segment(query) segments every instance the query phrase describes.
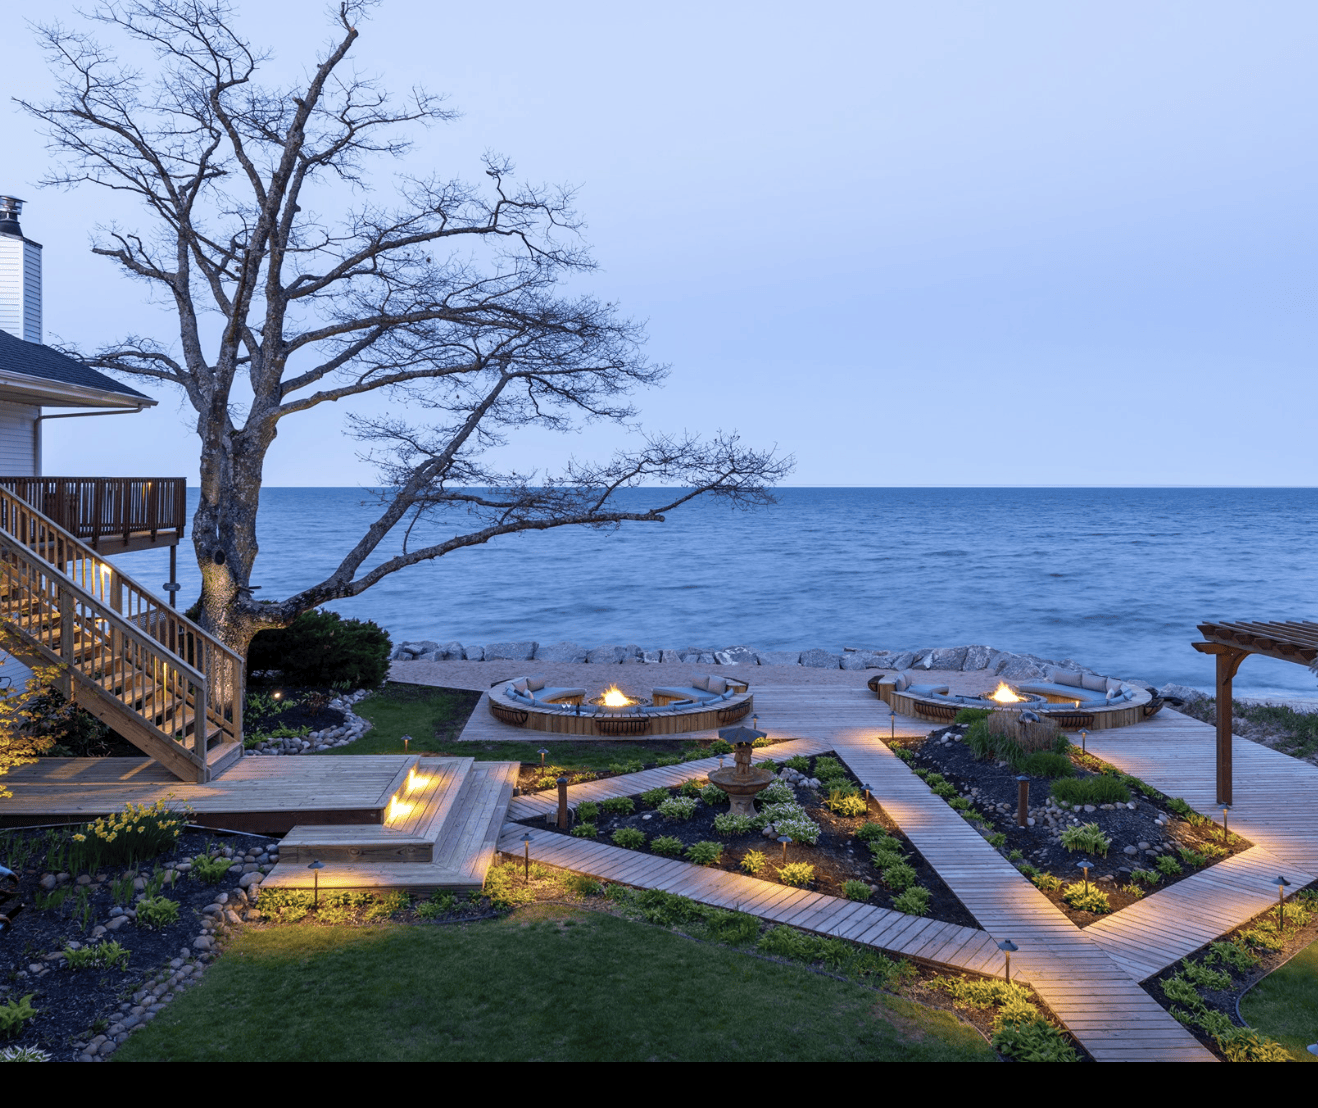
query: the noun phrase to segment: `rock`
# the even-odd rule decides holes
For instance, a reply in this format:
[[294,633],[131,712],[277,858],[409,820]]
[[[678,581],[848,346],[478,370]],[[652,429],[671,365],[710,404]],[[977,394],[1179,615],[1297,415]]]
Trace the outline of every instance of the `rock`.
[[484,648],[483,660],[496,660],[529,661],[534,658],[538,644],[534,642],[503,642],[487,644]]
[[756,662],[760,665],[799,665],[801,656],[800,652],[784,651],[756,651]]
[[867,651],[845,652],[841,658],[840,668],[844,670],[866,670],[872,668],[883,668],[874,663],[875,654]]
[[799,665],[813,668],[834,669],[840,668],[841,656],[819,649],[801,652]]
[[1176,684],[1168,684],[1161,687],[1159,691],[1163,696],[1174,697],[1190,702],[1209,699],[1209,695],[1198,689]]
[[1123,853],[1127,855],[1134,855],[1138,853],[1138,848],[1132,845],[1128,845],[1123,848]]
[[756,650],[746,646],[732,646],[714,653],[719,665],[756,665]]
[[480,661],[484,660],[484,652],[483,647],[477,646],[465,648],[463,656],[466,660],[476,661]]
[[626,648],[618,645],[605,645],[588,650],[585,661],[592,664],[620,664],[626,652]]
[[210,950],[214,944],[214,940],[208,935],[203,934],[198,936],[193,940],[192,945],[195,949],[206,951]]
[[399,649],[403,652],[414,657],[418,656],[422,654],[435,651],[440,649],[438,642],[427,640],[420,641],[406,642],[402,643]]
[[992,648],[984,645],[972,645],[965,648],[966,652],[961,665],[962,670],[967,671],[975,670],[976,671],[988,668],[989,660],[994,652]]
[[904,670],[910,668],[916,656],[913,652],[907,651],[896,655],[892,660],[890,668],[897,670]]
[[961,670],[969,648],[964,647],[938,648],[931,652],[931,663],[927,668],[938,670]]
[[39,884],[42,889],[48,891],[54,890],[57,884],[57,879],[54,874],[46,873],[40,880]]
[[264,878],[258,869],[251,872],[247,872],[240,878],[238,883],[240,888],[249,889],[252,885],[257,884]]
[[934,653],[932,650],[922,649],[913,653],[914,657],[908,668],[923,670],[928,670],[932,668]]
[[660,661],[663,663],[670,663],[681,661],[678,651],[670,649],[663,649],[660,653]]
[[661,651],[657,650],[643,650],[639,662],[646,664],[656,664],[662,661]]
[[1015,656],[999,669],[997,675],[1009,680],[1030,680],[1042,678],[1044,674],[1043,669],[1027,657]]

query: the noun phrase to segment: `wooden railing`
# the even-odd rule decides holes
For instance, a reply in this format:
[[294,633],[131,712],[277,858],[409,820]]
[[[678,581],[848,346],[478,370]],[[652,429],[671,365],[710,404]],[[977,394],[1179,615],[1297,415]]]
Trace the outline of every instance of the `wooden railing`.
[[[7,587],[0,614],[17,623],[48,650],[58,641],[61,657],[102,687],[132,689],[139,685],[161,700],[153,706],[154,714],[178,712],[182,718],[202,704],[206,724],[194,728],[202,743],[202,762],[205,766],[204,732],[219,729],[225,743],[242,741],[243,658],[196,625],[9,490],[0,486],[0,536]],[[63,627],[74,629],[70,635],[60,633]],[[144,703],[154,703],[138,691]]]
[[8,489],[70,534],[99,549],[103,540],[117,540],[126,547],[133,537],[148,537],[153,542],[177,543],[183,537],[186,523],[186,478],[26,477],[0,476],[0,488]]

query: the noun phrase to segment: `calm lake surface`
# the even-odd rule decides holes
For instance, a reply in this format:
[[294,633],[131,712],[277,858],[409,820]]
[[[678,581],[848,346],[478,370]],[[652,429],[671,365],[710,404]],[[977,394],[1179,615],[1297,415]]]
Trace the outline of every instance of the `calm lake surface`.
[[[1212,688],[1213,662],[1190,648],[1203,619],[1318,619],[1318,571],[1314,560],[1318,489],[780,489],[776,506],[744,514],[712,503],[684,507],[662,524],[632,524],[617,530],[571,529],[507,537],[404,570],[359,597],[330,605],[344,615],[376,621],[397,641],[421,638],[477,644],[515,639],[664,647],[748,645],[765,649],[909,648],[976,643],[1054,658],[1073,658],[1103,673]],[[371,489],[267,488],[258,521],[261,551],[253,578],[259,598],[278,599],[328,575],[379,510]],[[1251,657],[1242,668],[1235,688],[1244,695],[1318,695],[1318,682],[1303,666]],[[123,568],[151,588],[167,580],[167,556],[154,551],[121,556]],[[411,547],[477,528],[464,512],[414,531]],[[179,548],[181,607],[196,598],[201,584],[189,539]],[[630,489],[625,502],[641,510],[665,494]],[[369,564],[397,551],[401,539]]]

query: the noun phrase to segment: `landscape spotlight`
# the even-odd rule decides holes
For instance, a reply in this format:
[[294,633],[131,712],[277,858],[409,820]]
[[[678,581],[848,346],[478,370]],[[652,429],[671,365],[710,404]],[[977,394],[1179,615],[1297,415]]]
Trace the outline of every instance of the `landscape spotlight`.
[[1222,804],[1223,824],[1223,842],[1226,843],[1229,837],[1228,830],[1228,814],[1231,806],[1228,804]]
[[545,763],[545,758],[548,752],[548,748],[542,747],[537,751],[539,753],[541,760],[542,767]]
[[999,942],[997,945],[1000,950],[1004,952],[1006,961],[1005,970],[1005,980],[1010,983],[1010,954],[1020,949],[1011,940],[1007,939]]
[[318,859],[311,862],[307,868],[313,871],[313,905],[318,908],[318,874],[319,870],[324,868],[324,864]]
[[1082,728],[1079,732],[1081,738],[1082,754],[1083,755],[1087,754],[1086,746],[1087,730]]
[[1085,893],[1087,894],[1089,890],[1088,883],[1088,875],[1089,869],[1095,864],[1091,861],[1083,859],[1075,863],[1077,868],[1081,868],[1083,872]]
[[787,844],[792,841],[791,836],[783,835],[778,837],[778,841],[782,844],[783,860],[784,865],[787,861]]
[[1274,883],[1278,885],[1279,903],[1279,927],[1284,929],[1284,889],[1291,884],[1282,876],[1274,877]]

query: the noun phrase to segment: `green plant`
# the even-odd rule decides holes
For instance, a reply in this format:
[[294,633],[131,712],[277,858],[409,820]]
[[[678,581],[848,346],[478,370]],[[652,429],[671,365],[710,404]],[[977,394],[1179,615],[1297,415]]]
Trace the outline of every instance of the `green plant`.
[[928,910],[932,892],[923,886],[913,885],[900,895],[893,898],[892,904],[893,908],[905,914],[921,916],[925,915]]
[[659,814],[665,818],[682,821],[689,820],[694,814],[697,803],[695,797],[685,796],[678,796],[667,799],[658,806]]
[[76,950],[66,947],[63,952],[70,969],[95,968],[126,968],[129,957],[129,951],[121,946],[117,941],[103,941],[97,944],[85,946]]
[[804,887],[813,882],[815,875],[815,866],[802,862],[793,862],[779,867],[778,873],[780,881],[785,884],[797,887]]
[[708,746],[708,753],[716,756],[732,754],[734,750],[733,746],[729,743],[722,739],[716,739]]
[[1220,970],[1215,970],[1202,963],[1195,963],[1183,958],[1181,964],[1184,977],[1197,987],[1215,990],[1222,990],[1230,987],[1232,980],[1230,974]]
[[890,839],[870,844],[871,857],[873,865],[880,870],[904,862],[908,856],[901,850],[898,840]]
[[1225,857],[1230,853],[1228,848],[1216,842],[1203,842],[1198,846],[1199,853],[1207,859],[1219,859]]
[[614,775],[622,775],[640,772],[644,769],[644,764],[639,760],[627,760],[629,761],[610,763],[607,770]]
[[1236,1062],[1284,1062],[1291,1061],[1291,1055],[1283,1045],[1258,1033],[1252,1029],[1234,1027],[1230,1030],[1215,1036],[1217,1044],[1229,1061]]
[[688,847],[685,852],[686,857],[695,864],[704,865],[716,864],[720,859],[722,851],[722,844],[711,841],[699,841]]
[[1120,887],[1121,891],[1135,899],[1140,899],[1146,894],[1146,890],[1141,886],[1133,883],[1129,883]]
[[759,795],[760,802],[766,805],[785,804],[795,804],[795,795],[790,785],[782,781],[775,781],[765,788]]
[[1051,892],[1060,890],[1063,884],[1061,879],[1047,872],[1036,872],[1028,877],[1034,885],[1043,892]]
[[914,752],[904,747],[894,745],[891,749],[893,754],[899,759],[908,764],[914,761],[915,757]]
[[596,824],[592,822],[581,822],[572,828],[570,834],[575,837],[590,838],[596,838],[598,834],[598,830]]
[[675,857],[681,854],[685,848],[681,840],[673,836],[657,836],[650,841],[651,852],[662,856]]
[[191,872],[208,885],[214,885],[223,880],[233,865],[232,861],[220,855],[211,856],[199,855],[193,859]]
[[179,903],[162,896],[157,896],[144,899],[138,903],[136,910],[137,923],[150,929],[159,929],[177,922],[179,915]]
[[1110,803],[1128,803],[1130,798],[1129,789],[1119,780],[1103,774],[1076,778],[1061,778],[1054,780],[1050,792],[1056,802],[1069,807]]
[[1060,843],[1070,852],[1080,851],[1106,856],[1112,840],[1093,822],[1065,828],[1060,835]]
[[680,754],[667,754],[659,755],[655,760],[655,765],[659,767],[666,767],[680,764],[683,760]]
[[865,902],[871,898],[871,887],[864,881],[854,879],[845,881],[842,887],[844,895],[849,900]]
[[972,806],[970,799],[960,796],[956,796],[948,799],[949,806],[958,811],[963,812],[969,811]]
[[0,1052],[0,1062],[51,1062],[51,1055],[43,1050],[31,1047],[10,1047]]
[[727,794],[715,785],[709,784],[702,788],[700,792],[700,799],[706,804],[712,807],[727,802]]
[[1018,849],[1013,849],[1007,856],[1008,860],[1012,862],[1020,862],[1023,858],[1023,853]]
[[770,955],[789,958],[800,961],[812,961],[816,948],[816,940],[811,936],[784,925],[778,925],[765,932],[758,941],[757,948],[763,953]]
[[1062,1032],[1038,1015],[1013,1018],[1005,1013],[995,1021],[992,1045],[1003,1054],[1022,1062],[1075,1062],[1079,1059]]
[[999,832],[987,836],[988,843],[996,849],[1001,849],[1007,841],[1005,833]]
[[1158,871],[1162,874],[1169,877],[1174,876],[1183,872],[1183,867],[1170,855],[1160,855],[1155,859],[1154,864]]
[[1157,884],[1161,881],[1161,875],[1153,870],[1143,869],[1136,869],[1131,872],[1131,879],[1151,887]]
[[740,868],[745,872],[752,875],[757,875],[765,870],[769,864],[766,854],[758,850],[749,850],[743,857],[740,863]]
[[354,688],[376,688],[383,684],[388,672],[391,646],[388,634],[374,623],[344,618],[334,611],[312,610],[301,614],[286,628],[260,631],[252,638],[247,657],[247,672],[280,670],[285,684],[322,687],[344,682]]
[[698,799],[704,786],[699,785],[695,780],[688,780],[678,789],[678,795],[685,798]]
[[717,833],[724,835],[742,835],[748,833],[753,827],[752,817],[742,814],[729,811],[721,813],[714,818],[714,828]]
[[758,937],[760,923],[758,917],[743,912],[714,909],[709,909],[705,918],[705,927],[710,938],[716,941],[736,945],[747,945]]
[[1067,755],[1050,752],[1037,752],[1028,756],[1022,763],[1022,772],[1033,776],[1051,778],[1072,777],[1075,773],[1074,764]]
[[21,1031],[23,1023],[35,1016],[38,1012],[30,1006],[30,1002],[36,994],[31,993],[16,1001],[11,998],[4,1004],[0,1006],[0,1036],[13,1038]]
[[93,872],[106,866],[127,866],[152,858],[172,847],[185,827],[188,807],[176,813],[163,798],[150,806],[128,803],[122,811],[97,819],[73,833],[70,862],[74,870]]
[[670,797],[669,789],[662,787],[656,787],[640,794],[640,800],[649,807],[656,808],[662,803]]
[[590,801],[581,801],[578,805],[576,811],[578,820],[585,822],[594,822],[599,816],[600,807],[598,803]]
[[882,870],[881,876],[884,883],[891,891],[899,893],[904,891],[915,884],[917,877],[916,870],[905,862],[899,862],[888,866]]
[[1182,862],[1187,866],[1193,868],[1197,868],[1206,864],[1207,860],[1205,855],[1187,847],[1182,846],[1177,849],[1178,854]]
[[969,725],[980,721],[987,720],[991,713],[989,709],[963,708],[957,712],[953,719],[953,725]]
[[599,806],[601,810],[607,813],[621,815],[632,814],[635,810],[635,803],[631,797],[614,797],[602,801]]
[[584,897],[600,895],[604,889],[603,883],[597,879],[586,874],[568,874],[563,883],[569,891],[576,895]]
[[855,837],[866,843],[873,843],[890,837],[888,832],[881,824],[874,822],[866,822],[855,830]]
[[808,773],[810,768],[810,763],[808,757],[801,755],[796,755],[784,761],[783,765],[800,773]]
[[1188,820],[1197,814],[1183,798],[1176,797],[1167,799],[1167,809],[1184,819]]
[[1217,941],[1210,944],[1204,961],[1211,963],[1220,963],[1240,971],[1250,970],[1260,962],[1260,957],[1243,944],[1235,941]]
[[1062,899],[1076,910],[1102,915],[1111,912],[1110,899],[1107,894],[1099,890],[1095,886],[1082,883],[1074,883],[1062,889]]
[[620,828],[612,834],[612,840],[616,845],[629,849],[639,849],[646,842],[646,836],[644,832],[636,828]]
[[848,817],[856,817],[864,815],[867,810],[867,802],[853,791],[849,793],[839,789],[835,789],[830,792],[826,804],[832,811],[841,816]]

